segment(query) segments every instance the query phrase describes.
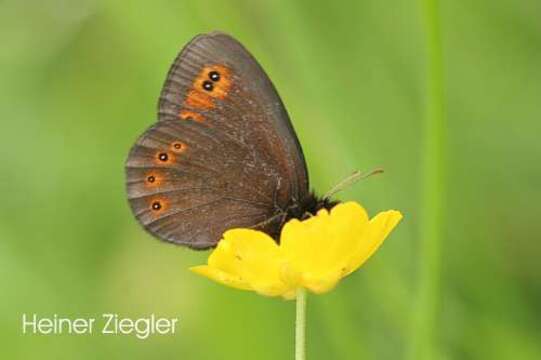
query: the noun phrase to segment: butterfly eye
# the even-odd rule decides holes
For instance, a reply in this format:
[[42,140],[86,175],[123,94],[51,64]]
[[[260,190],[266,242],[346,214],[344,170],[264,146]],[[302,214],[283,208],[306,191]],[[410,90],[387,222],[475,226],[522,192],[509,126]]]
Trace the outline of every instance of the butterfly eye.
[[162,206],[160,202],[158,201],[154,201],[151,206],[153,211],[158,211],[162,209]]
[[220,80],[220,74],[216,71],[210,71],[208,75],[210,80],[216,82]]
[[158,159],[163,162],[166,162],[169,158],[167,153],[161,153],[158,155]]
[[212,91],[214,87],[214,86],[211,81],[205,80],[203,83],[203,89],[205,89],[207,91]]

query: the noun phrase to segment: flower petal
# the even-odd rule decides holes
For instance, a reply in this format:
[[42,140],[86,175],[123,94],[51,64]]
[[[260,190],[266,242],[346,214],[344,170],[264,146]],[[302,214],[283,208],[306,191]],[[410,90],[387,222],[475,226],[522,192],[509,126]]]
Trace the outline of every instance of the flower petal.
[[316,276],[312,274],[305,274],[303,277],[303,286],[313,292],[317,294],[321,294],[329,291],[333,289],[337,284],[340,280],[342,276],[342,271],[338,270],[331,272],[324,275],[320,274]]
[[389,210],[378,214],[369,221],[367,230],[363,233],[361,241],[357,248],[352,252],[354,254],[345,271],[345,275],[349,274],[359,268],[380,246],[388,235],[399,222],[402,218],[402,214],[398,211],[394,210]]
[[292,220],[285,225],[281,237],[281,247],[282,251],[294,270],[301,274],[300,286],[306,287],[314,292],[319,293],[332,289],[342,276],[352,257],[352,249],[358,248],[368,224],[368,218],[366,212],[357,202],[347,202],[335,206],[330,213],[326,210],[320,210],[317,215],[304,221]]
[[336,264],[340,263],[342,265],[350,260],[352,253],[352,249],[355,249],[360,244],[363,235],[368,227],[369,220],[365,209],[359,204],[355,202],[348,202],[337,205],[331,209],[332,227],[330,231],[332,235],[332,242],[327,245],[328,249],[332,256],[331,259]]
[[232,245],[229,241],[225,241],[222,239],[218,244],[217,248],[212,252],[207,261],[209,266],[240,277],[241,272],[241,268],[240,263],[235,256],[234,250]]
[[209,257],[207,267],[196,267],[194,271],[215,281],[238,288],[250,289],[267,296],[279,296],[291,289],[281,280],[281,269],[284,265],[284,260],[275,241],[265,233],[250,229],[233,229],[225,232],[217,247]]
[[301,273],[311,272],[321,268],[322,249],[329,234],[326,234],[329,215],[327,210],[320,210],[317,215],[306,220],[302,221],[295,219],[290,220],[283,228],[281,234],[281,242],[280,246],[284,255],[292,266],[292,270]]
[[207,265],[202,265],[198,266],[190,267],[190,271],[200,275],[204,276],[221,284],[231,287],[243,290],[252,290],[251,286],[247,282],[243,281],[240,277],[226,272],[216,268],[211,267]]

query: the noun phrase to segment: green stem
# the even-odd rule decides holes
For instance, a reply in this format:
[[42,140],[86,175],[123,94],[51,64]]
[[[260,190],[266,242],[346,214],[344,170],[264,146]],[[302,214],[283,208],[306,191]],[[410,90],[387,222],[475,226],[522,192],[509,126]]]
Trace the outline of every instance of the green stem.
[[439,305],[441,262],[441,247],[443,228],[443,204],[445,193],[445,168],[446,158],[445,154],[446,136],[445,131],[446,127],[443,52],[440,24],[439,5],[439,0],[422,0],[421,6],[423,11],[426,40],[427,97],[424,125],[423,168],[423,189],[421,207],[421,214],[422,224],[420,238],[420,250],[419,287],[413,325],[410,358],[423,360],[438,358],[436,343],[437,339],[437,328],[436,324]]
[[305,338],[306,316],[306,298],[307,294],[305,289],[302,288],[297,291],[296,306],[296,311],[295,334],[295,360],[305,360]]

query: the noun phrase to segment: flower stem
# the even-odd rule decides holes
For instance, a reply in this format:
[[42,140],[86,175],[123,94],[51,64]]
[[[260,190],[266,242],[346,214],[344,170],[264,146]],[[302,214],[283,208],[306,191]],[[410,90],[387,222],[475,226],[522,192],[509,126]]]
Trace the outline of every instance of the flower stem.
[[296,311],[295,334],[295,360],[305,360],[305,338],[306,316],[306,298],[307,294],[305,289],[302,288],[298,290],[296,300]]
[[439,0],[421,0],[421,6],[424,17],[424,27],[426,39],[426,60],[427,94],[425,119],[424,123],[423,172],[421,212],[422,223],[420,241],[421,259],[419,271],[417,298],[410,344],[410,359],[422,360],[438,358],[436,326],[439,306],[441,264],[441,246],[444,221],[443,207],[445,192],[445,168],[446,158],[445,154],[446,140],[445,92],[443,56],[443,47],[441,33]]

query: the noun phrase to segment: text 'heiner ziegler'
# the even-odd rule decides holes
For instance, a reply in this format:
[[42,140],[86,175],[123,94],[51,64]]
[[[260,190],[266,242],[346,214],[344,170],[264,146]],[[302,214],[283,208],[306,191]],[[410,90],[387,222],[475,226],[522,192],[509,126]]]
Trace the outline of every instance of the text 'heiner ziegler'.
[[[99,332],[108,335],[133,335],[140,339],[146,339],[151,335],[160,335],[175,334],[179,318],[170,318],[156,317],[153,313],[148,317],[144,317],[135,319],[118,317],[118,314],[110,313],[105,313],[100,317],[103,324],[99,325]],[[96,318],[71,318],[60,317],[56,314],[51,317],[43,317],[39,318],[35,313],[30,316],[22,314],[22,330],[23,334],[42,334],[46,335],[69,334],[81,335],[94,334],[96,323]]]

